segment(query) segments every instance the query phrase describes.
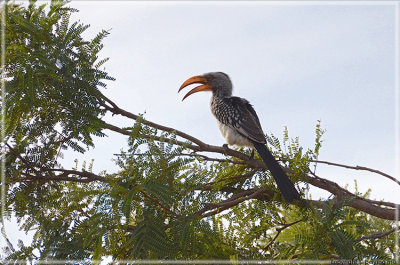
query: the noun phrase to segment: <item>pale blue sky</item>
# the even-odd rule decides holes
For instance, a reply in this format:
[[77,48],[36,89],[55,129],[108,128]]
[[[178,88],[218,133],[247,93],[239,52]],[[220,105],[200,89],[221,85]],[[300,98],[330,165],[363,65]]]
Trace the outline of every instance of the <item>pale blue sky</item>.
[[[128,2],[91,2],[72,1],[71,6],[81,10],[71,18],[92,25],[85,35],[91,37],[102,29],[112,29],[109,37],[105,40],[102,55],[111,59],[106,65],[106,70],[116,78],[104,93],[121,107],[134,113],[146,113],[145,117],[152,121],[184,131],[211,144],[222,145],[224,141],[209,110],[209,93],[199,93],[181,102],[183,94],[177,94],[178,87],[189,77],[211,71],[222,71],[230,75],[234,85],[234,95],[246,98],[254,105],[264,130],[281,138],[283,127],[288,126],[291,137],[299,136],[304,148],[313,147],[315,123],[318,119],[322,119],[322,127],[326,129],[320,159],[351,165],[367,166],[394,175],[394,130],[395,90],[394,86],[395,12],[394,5],[387,2],[380,4],[342,4],[314,2],[288,2],[284,4],[271,2]],[[372,198],[399,202],[399,186],[376,175],[329,167],[319,166],[317,174],[342,185],[349,184],[353,191],[353,179],[357,179],[360,192],[372,188]],[[109,132],[110,137],[96,140],[97,148],[83,156],[65,153],[65,165],[71,165],[74,158],[89,160],[95,158],[94,171],[117,169],[111,160],[113,154],[126,147],[126,139]],[[117,120],[117,125],[124,126],[130,125],[129,121],[114,117],[108,121]],[[313,190],[313,198],[326,197],[327,193]]]

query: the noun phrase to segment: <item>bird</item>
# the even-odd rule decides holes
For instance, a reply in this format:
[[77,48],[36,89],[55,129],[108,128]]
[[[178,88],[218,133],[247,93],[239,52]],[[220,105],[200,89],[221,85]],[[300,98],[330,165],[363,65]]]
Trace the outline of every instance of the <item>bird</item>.
[[[212,72],[194,76],[186,80],[179,88],[178,93],[184,88],[193,84],[201,84],[191,90],[183,97],[182,101],[192,94],[203,91],[211,91],[212,93],[210,104],[211,111],[217,121],[220,130],[228,145],[245,146],[256,150],[269,170],[284,198],[289,203],[302,200],[299,193],[292,182],[266,146],[266,139],[256,112],[248,100],[240,97],[232,96],[233,87],[232,82],[229,76],[222,72]],[[225,143],[224,147],[228,147]]]

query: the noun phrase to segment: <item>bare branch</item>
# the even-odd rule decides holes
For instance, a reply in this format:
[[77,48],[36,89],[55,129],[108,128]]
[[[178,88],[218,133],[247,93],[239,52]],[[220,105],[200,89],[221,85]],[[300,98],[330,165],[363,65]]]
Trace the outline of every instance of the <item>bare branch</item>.
[[364,236],[363,236],[357,240],[359,241],[371,239],[377,239],[390,235],[391,233],[400,231],[400,226],[398,226],[386,232],[384,232],[376,233]]
[[[198,147],[194,145],[189,144],[185,142],[180,141],[173,139],[151,135],[141,134],[140,137],[146,139],[153,139],[156,141],[170,143],[181,146],[184,146],[190,149],[197,149]],[[131,131],[127,129],[123,129],[113,125],[106,123],[106,128],[115,132],[125,135],[129,136],[131,135]]]
[[[400,204],[397,204],[389,202],[380,201],[372,200],[370,199],[357,196],[352,193],[341,187],[336,183],[320,177],[310,171],[310,172],[313,177],[311,177],[313,183],[309,182],[311,184],[322,189],[324,189],[330,192],[335,195],[339,196],[339,195],[343,197],[345,194],[348,198],[353,196],[370,203],[373,204],[385,206],[393,208],[400,207]],[[314,178],[320,181],[314,182]],[[307,180],[308,182],[309,180],[310,176]],[[330,188],[329,190],[326,188]]]
[[141,116],[133,114],[133,113],[127,111],[120,108],[112,101],[103,95],[102,96],[106,102],[108,102],[112,107],[109,106],[100,101],[100,104],[108,110],[115,114],[121,115],[134,120],[138,120],[142,123],[151,127],[154,128],[164,131],[174,133],[179,136],[196,144],[200,147],[204,147],[208,145],[196,138],[181,131],[152,122],[142,118]]
[[262,188],[256,190],[252,189],[243,191],[239,194],[235,195],[228,199],[222,202],[215,204],[208,204],[201,210],[195,213],[196,214],[200,216],[202,218],[214,215],[219,213],[230,208],[239,204],[242,202],[247,201],[245,200],[255,199],[261,195],[266,192],[266,189]]
[[377,170],[362,166],[350,166],[342,164],[325,161],[315,160],[310,160],[310,162],[312,162],[324,164],[341,167],[350,169],[366,171],[372,172],[383,176],[395,182],[399,185],[400,185],[400,181],[393,177],[381,171]]
[[232,164],[236,164],[241,165],[247,164],[247,162],[245,161],[236,160],[226,159],[222,159],[210,157],[205,155],[196,153],[194,152],[195,153],[187,154],[181,154],[178,156],[183,156],[198,157],[204,160],[204,161],[215,162],[223,162],[221,163],[227,162]]

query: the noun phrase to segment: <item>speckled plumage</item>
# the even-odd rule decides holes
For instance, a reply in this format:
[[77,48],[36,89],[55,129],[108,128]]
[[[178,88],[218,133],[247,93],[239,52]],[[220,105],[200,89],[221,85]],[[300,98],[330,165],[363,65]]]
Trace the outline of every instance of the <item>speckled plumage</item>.
[[253,147],[251,140],[260,143],[266,143],[265,138],[258,116],[250,103],[246,99],[232,96],[232,84],[230,78],[225,74],[220,72],[204,74],[203,76],[212,87],[214,88],[210,104],[211,111],[217,120],[219,128],[227,143],[230,145],[246,146]]
[[230,145],[246,146],[253,147],[253,145],[249,139],[261,143],[266,143],[265,138],[258,118],[254,110],[248,101],[242,98],[236,97],[228,97],[222,98],[214,94],[211,99],[211,111],[217,120],[219,128],[227,143]]

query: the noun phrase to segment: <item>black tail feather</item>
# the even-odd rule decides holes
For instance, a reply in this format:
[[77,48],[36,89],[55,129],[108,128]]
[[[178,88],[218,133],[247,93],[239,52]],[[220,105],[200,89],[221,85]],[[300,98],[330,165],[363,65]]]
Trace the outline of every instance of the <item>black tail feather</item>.
[[261,143],[253,142],[255,148],[262,159],[270,171],[277,184],[278,187],[286,201],[289,203],[293,202],[295,200],[300,200],[300,195],[296,189],[294,185],[285,173],[279,164],[265,145]]

